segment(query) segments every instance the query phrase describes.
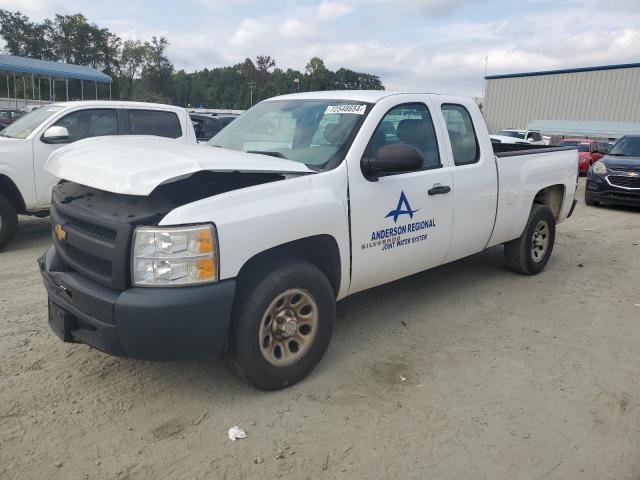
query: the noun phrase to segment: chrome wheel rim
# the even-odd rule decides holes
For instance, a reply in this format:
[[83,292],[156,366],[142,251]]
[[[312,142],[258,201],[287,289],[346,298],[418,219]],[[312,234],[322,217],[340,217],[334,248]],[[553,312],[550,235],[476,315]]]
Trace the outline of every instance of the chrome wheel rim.
[[542,220],[535,226],[531,244],[531,257],[534,262],[540,262],[544,257],[547,251],[549,243],[549,228],[547,222]]
[[258,340],[260,349],[263,356],[268,363],[276,367],[284,367],[294,364],[308,352],[316,336],[318,324],[318,307],[310,293],[302,289],[294,288],[281,293],[270,303],[261,320]]

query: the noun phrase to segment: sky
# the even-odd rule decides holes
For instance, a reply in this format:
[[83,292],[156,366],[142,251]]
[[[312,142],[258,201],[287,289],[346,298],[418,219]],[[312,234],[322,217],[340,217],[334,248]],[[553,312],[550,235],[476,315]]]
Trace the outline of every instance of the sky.
[[124,39],[149,39],[154,35],[165,35],[171,44],[167,53],[177,69],[192,70],[234,64],[261,54],[271,55],[282,68],[292,67],[302,71],[309,58],[319,55],[332,70],[342,67],[379,75],[388,90],[431,92],[471,96],[481,96],[485,69],[488,75],[599,65],[640,62],[640,0],[510,0],[320,0],[183,0],[179,2],[120,0],[89,2],[85,0],[0,0],[0,8],[21,11],[36,21],[60,13],[83,13],[89,20],[109,29]]

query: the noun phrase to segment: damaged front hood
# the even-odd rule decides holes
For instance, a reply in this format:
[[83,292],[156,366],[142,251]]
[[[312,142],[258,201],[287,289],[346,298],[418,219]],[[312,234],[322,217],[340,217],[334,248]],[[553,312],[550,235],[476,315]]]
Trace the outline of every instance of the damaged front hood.
[[60,149],[51,154],[45,167],[51,174],[63,179],[113,193],[133,195],[148,195],[159,185],[180,179],[199,171],[226,172],[244,172],[294,174],[308,174],[314,172],[302,163],[263,155],[252,154],[202,145],[190,145],[159,137],[143,136],[113,136],[86,139]]

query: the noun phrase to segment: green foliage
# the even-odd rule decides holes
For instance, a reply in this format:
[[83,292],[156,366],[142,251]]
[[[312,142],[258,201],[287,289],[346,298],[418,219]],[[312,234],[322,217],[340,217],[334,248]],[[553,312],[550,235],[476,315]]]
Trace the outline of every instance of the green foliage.
[[[290,68],[284,70],[276,66],[276,60],[268,55],[260,55],[253,61],[248,58],[239,64],[187,73],[183,70],[176,72],[165,54],[170,42],[164,37],[152,37],[151,41],[129,40],[123,41],[107,29],[88,22],[82,14],[56,15],[39,23],[33,22],[20,12],[12,12],[0,9],[0,35],[6,42],[5,50],[10,54],[91,66],[107,73],[114,79],[113,96],[117,98],[170,103],[215,108],[246,109],[253,103],[275,95],[301,91],[357,89],[385,89],[378,76],[341,68],[335,72],[328,69],[321,58],[312,57],[305,67],[304,73]],[[79,87],[73,86],[74,93]]]

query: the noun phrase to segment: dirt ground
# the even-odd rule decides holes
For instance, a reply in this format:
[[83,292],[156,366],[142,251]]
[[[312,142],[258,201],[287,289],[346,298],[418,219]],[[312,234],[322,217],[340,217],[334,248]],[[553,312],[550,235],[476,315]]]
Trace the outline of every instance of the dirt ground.
[[[195,362],[151,363],[110,357],[85,346],[61,343],[48,328],[46,298],[35,261],[49,244],[47,220],[22,219],[19,238],[0,258],[0,478],[5,479],[194,479],[337,479],[640,479],[640,209],[586,207],[581,201],[573,217],[559,227],[556,248],[546,271],[530,278],[504,270],[501,247],[349,298],[339,305],[339,317],[330,349],[316,371],[300,385],[273,394],[257,391],[239,381],[216,359]],[[235,424],[247,430],[248,438],[231,443],[226,431]]]

